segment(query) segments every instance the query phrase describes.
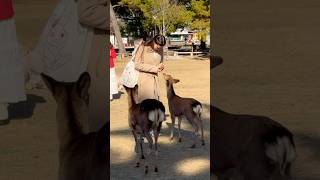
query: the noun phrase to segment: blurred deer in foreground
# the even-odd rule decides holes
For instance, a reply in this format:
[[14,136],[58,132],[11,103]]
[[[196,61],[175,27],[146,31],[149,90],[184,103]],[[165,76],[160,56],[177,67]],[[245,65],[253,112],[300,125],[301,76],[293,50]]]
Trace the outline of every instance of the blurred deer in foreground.
[[83,73],[77,82],[71,83],[67,83],[59,82],[43,74],[41,75],[44,81],[57,103],[57,109],[56,116],[58,127],[59,151],[59,180],[105,180],[109,178],[109,137],[108,133],[110,125],[109,121],[97,132],[87,133],[88,115],[88,102],[89,96],[88,91],[90,84],[90,77],[88,73]]
[[[286,128],[277,122],[267,117],[261,116],[231,114],[223,111],[215,106],[211,106],[211,115],[212,119],[211,124],[211,173],[215,174],[219,180],[290,180],[290,169],[292,164],[296,158],[296,151],[292,133]],[[213,62],[211,62],[211,69],[223,63],[223,59],[220,57],[214,57]]]

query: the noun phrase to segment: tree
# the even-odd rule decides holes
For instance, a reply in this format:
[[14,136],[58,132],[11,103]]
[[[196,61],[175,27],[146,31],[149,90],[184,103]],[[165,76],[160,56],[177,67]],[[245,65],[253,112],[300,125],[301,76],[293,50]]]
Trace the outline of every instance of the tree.
[[167,0],[122,0],[118,5],[126,5],[132,9],[136,12],[140,10],[143,14],[144,19],[142,21],[143,28],[148,31],[159,29],[163,34],[167,34],[175,31],[178,26],[186,26],[190,24],[192,20],[193,13],[187,10],[185,6],[178,4],[178,2]]
[[195,15],[193,18],[193,22],[192,23],[191,28],[199,31],[198,33],[199,39],[202,43],[206,41],[207,34],[210,32],[210,1],[208,0],[191,0],[191,8]]
[[194,15],[193,18],[191,25],[189,26],[188,27],[194,30],[197,30],[198,32],[199,39],[201,42],[202,46],[205,46],[205,43],[207,35],[210,31],[210,0],[174,0],[177,1],[179,3],[184,5],[187,9],[187,10],[192,11]]
[[116,38],[118,42],[121,55],[121,57],[123,57],[126,51],[125,50],[124,43],[123,45],[122,38],[120,33],[120,29],[118,25],[117,20],[114,13],[113,8],[114,7],[110,6],[110,15],[111,27],[113,28]]
[[178,27],[183,28],[187,27],[192,29],[198,31],[198,35],[199,39],[202,43],[200,44],[205,45],[207,35],[210,31],[210,0],[112,0],[117,2],[117,6],[120,6],[122,9],[116,12],[122,17],[126,19],[127,21],[125,30],[134,34],[138,32],[141,33],[144,31],[150,32],[156,30],[162,31],[162,34],[167,35],[175,31]]

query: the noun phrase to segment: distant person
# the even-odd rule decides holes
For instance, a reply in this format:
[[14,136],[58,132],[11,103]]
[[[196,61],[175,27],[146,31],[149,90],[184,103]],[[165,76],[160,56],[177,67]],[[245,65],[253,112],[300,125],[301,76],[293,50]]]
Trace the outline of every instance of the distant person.
[[111,42],[110,44],[110,66],[109,64],[110,68],[110,98],[111,102],[113,100],[113,96],[116,94],[118,94],[118,81],[115,69],[115,61],[117,57],[116,51],[115,50]]
[[15,23],[14,16],[13,4],[12,0],[0,0],[0,125],[3,125],[9,123],[8,107],[9,103],[14,103],[26,100],[24,88],[25,87],[24,80],[24,68],[23,64],[19,50],[17,39]]

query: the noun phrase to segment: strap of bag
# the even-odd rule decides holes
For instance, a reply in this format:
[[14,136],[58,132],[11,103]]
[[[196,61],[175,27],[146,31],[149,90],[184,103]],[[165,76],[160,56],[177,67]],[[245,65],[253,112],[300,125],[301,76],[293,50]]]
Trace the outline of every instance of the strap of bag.
[[[139,50],[142,46],[143,49],[141,55],[140,53],[141,63],[144,63],[144,52],[145,46],[141,44],[140,44],[137,50],[137,54]],[[135,58],[137,57],[135,53],[133,60],[135,63]]]

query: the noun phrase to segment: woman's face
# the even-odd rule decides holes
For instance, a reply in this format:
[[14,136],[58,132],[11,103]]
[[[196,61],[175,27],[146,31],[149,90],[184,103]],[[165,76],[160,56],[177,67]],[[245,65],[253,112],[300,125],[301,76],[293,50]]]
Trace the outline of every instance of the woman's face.
[[153,46],[152,47],[154,51],[160,52],[161,48],[163,47],[153,42]]

